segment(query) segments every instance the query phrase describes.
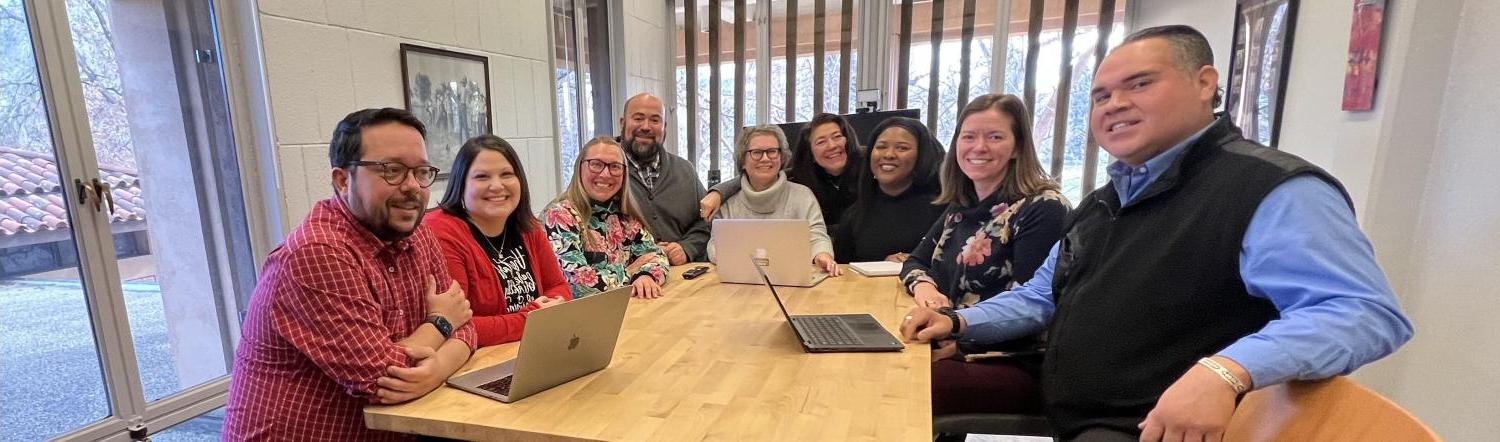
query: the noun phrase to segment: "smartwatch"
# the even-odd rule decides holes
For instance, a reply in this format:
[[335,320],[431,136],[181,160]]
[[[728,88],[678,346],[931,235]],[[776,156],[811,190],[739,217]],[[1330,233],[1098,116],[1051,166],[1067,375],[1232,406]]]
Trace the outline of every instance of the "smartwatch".
[[429,315],[424,322],[425,323],[432,324],[441,335],[446,339],[450,338],[453,332],[453,328],[450,322],[440,315]]
[[949,318],[952,324],[949,339],[962,339],[962,334],[960,330],[962,324],[956,311],[951,306],[945,306],[936,310],[936,312]]

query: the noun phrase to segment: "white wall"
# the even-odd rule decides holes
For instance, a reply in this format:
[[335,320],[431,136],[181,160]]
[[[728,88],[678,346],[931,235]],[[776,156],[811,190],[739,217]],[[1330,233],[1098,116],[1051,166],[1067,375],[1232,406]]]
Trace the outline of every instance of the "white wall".
[[[328,144],[333,127],[347,113],[367,107],[403,107],[399,44],[410,43],[487,56],[489,61],[494,132],[515,145],[527,170],[534,203],[551,199],[557,193],[557,149],[551,92],[555,90],[547,53],[550,16],[545,1],[425,0],[420,2],[391,0],[259,0],[257,13],[271,135],[270,146],[262,146],[261,155],[272,155],[278,192],[269,199],[280,203],[282,234],[300,222],[314,202],[331,196]],[[441,197],[443,182],[432,185],[433,201]],[[433,158],[433,163],[446,170],[452,159]]]
[[1235,6],[1235,0],[1131,0],[1131,10],[1127,23],[1133,30],[1157,26],[1177,24],[1190,24],[1202,32],[1209,41],[1215,56],[1215,67],[1221,72],[1220,81],[1222,88],[1227,80],[1229,54],[1232,43]]
[[665,0],[625,0],[623,9],[624,23],[626,84],[622,95],[627,98],[641,92],[650,92],[665,99],[669,88],[675,87],[675,80],[667,65],[667,54],[674,42],[668,39],[667,31],[668,23],[668,12]]
[[[1356,376],[1415,414],[1449,440],[1488,440],[1500,433],[1499,385],[1492,378],[1500,364],[1500,328],[1489,316],[1500,309],[1493,287],[1500,287],[1500,189],[1490,177],[1500,158],[1492,139],[1500,117],[1493,107],[1500,94],[1487,84],[1500,63],[1489,43],[1500,38],[1500,6],[1489,0],[1388,2],[1375,110],[1366,113],[1340,110],[1352,6],[1349,2],[1301,2],[1286,94],[1281,148],[1307,158],[1337,176],[1350,191],[1361,221],[1406,313],[1416,326],[1415,339],[1394,355],[1361,370]],[[1211,3],[1232,11],[1234,0],[1179,2],[1141,1],[1150,19],[1138,23],[1165,24],[1165,17],[1203,28],[1215,28],[1225,21],[1198,14]],[[1214,46],[1229,45],[1228,34]]]
[[[1492,43],[1500,38],[1500,4],[1490,0],[1466,0],[1456,22],[1436,24],[1433,28],[1456,29],[1447,84],[1421,90],[1444,98],[1432,158],[1420,199],[1404,201],[1406,209],[1418,215],[1410,266],[1414,276],[1403,307],[1418,326],[1415,340],[1389,363],[1395,366],[1392,396],[1450,440],[1493,440],[1500,432],[1500,387],[1494,380],[1500,366],[1500,329],[1492,316],[1500,310],[1500,297],[1494,296],[1500,283],[1500,190],[1493,178],[1500,156],[1494,141],[1500,118],[1494,106],[1500,94],[1491,84],[1500,64]],[[1441,6],[1457,10],[1458,5]],[[1403,164],[1394,167],[1421,167]]]

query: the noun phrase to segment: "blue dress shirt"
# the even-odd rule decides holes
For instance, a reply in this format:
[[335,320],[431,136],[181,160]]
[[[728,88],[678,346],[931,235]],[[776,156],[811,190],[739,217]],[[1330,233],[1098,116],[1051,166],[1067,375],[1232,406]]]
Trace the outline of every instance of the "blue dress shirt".
[[[1270,300],[1281,315],[1257,332],[1240,339],[1217,353],[1238,363],[1250,374],[1255,389],[1295,379],[1320,379],[1347,373],[1387,355],[1412,337],[1412,324],[1399,312],[1392,290],[1376,262],[1371,244],[1359,229],[1353,212],[1340,191],[1320,178],[1304,174],[1279,184],[1259,203],[1243,239],[1238,271],[1250,295]],[[958,312],[968,324],[964,339],[981,343],[1005,341],[1034,333],[1046,327],[1056,307],[1052,295],[1052,278],[1058,249],[1055,244],[1046,260],[1031,279],[1015,289]],[[1109,166],[1108,172],[1123,207],[1128,205],[1206,131],[1207,127],[1136,168],[1118,161]]]

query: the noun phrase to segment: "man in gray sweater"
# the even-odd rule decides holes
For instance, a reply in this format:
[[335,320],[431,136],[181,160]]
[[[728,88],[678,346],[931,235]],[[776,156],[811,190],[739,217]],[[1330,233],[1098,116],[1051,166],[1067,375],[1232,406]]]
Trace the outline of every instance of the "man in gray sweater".
[[705,187],[698,179],[693,165],[685,159],[663,149],[664,125],[662,101],[648,93],[640,93],[626,100],[620,123],[622,131],[620,142],[626,148],[630,165],[629,188],[648,227],[659,243],[672,265],[707,261],[706,245],[710,235],[710,227],[699,215],[698,201],[705,195]]

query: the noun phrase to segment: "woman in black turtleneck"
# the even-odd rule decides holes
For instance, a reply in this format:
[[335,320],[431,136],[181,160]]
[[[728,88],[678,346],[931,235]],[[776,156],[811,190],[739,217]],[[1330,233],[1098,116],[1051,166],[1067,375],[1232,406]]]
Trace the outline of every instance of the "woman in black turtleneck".
[[869,158],[857,184],[857,200],[845,213],[842,222],[832,233],[837,258],[841,263],[888,260],[902,263],[944,211],[944,206],[932,204],[941,190],[939,174],[943,151],[926,126],[918,120],[902,117],[893,117],[879,124],[869,138]]

